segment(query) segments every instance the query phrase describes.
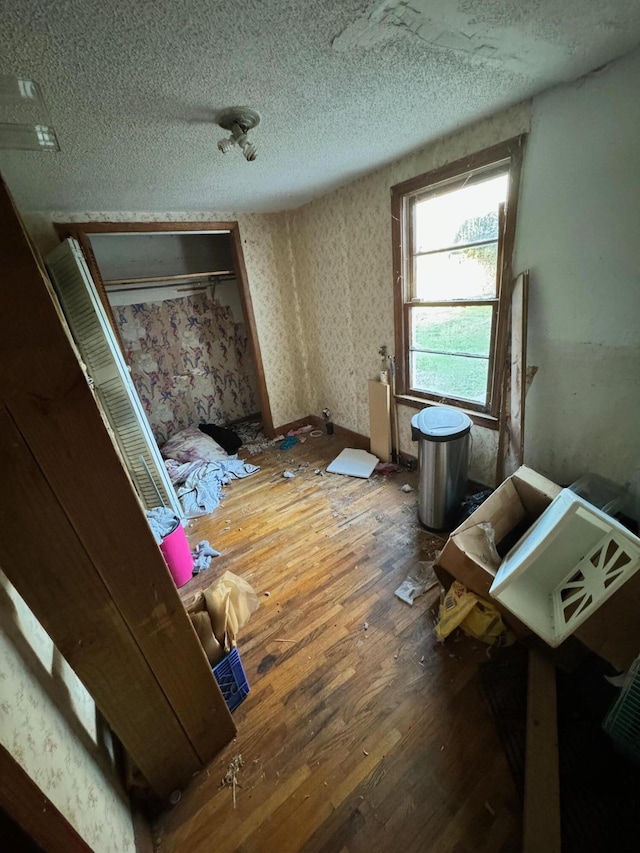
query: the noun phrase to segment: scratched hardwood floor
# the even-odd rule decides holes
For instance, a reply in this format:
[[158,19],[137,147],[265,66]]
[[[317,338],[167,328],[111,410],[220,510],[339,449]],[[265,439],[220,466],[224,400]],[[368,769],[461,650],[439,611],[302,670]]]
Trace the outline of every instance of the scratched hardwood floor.
[[[180,590],[186,603],[227,568],[248,579],[260,596],[260,607],[241,634],[238,646],[252,691],[235,713],[238,737],[195,779],[174,808],[160,816],[154,831],[158,853],[224,853],[230,851],[357,853],[370,850],[472,853],[518,850],[520,807],[508,767],[480,693],[477,664],[486,659],[487,648],[460,635],[441,645],[434,640],[431,610],[436,604],[437,590],[421,598],[411,608],[392,594],[418,560],[432,558],[443,542],[421,530],[416,520],[416,491],[405,493],[398,488],[405,483],[417,486],[416,473],[374,476],[369,481],[313,472],[324,468],[347,443],[342,436],[310,438],[286,452],[274,449],[250,458],[262,471],[227,487],[227,498],[210,517],[193,522],[187,533],[192,544],[205,537],[222,553],[209,570]],[[220,785],[232,757],[243,757],[234,810],[231,789]],[[281,477],[285,468],[296,471],[294,480]]]

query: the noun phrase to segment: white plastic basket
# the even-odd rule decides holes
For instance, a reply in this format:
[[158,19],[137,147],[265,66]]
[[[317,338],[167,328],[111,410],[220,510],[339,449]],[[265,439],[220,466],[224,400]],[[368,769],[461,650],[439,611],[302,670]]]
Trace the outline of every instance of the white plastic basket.
[[568,489],[563,489],[503,560],[489,593],[550,645],[556,647],[564,640],[640,568],[640,540],[618,522]]

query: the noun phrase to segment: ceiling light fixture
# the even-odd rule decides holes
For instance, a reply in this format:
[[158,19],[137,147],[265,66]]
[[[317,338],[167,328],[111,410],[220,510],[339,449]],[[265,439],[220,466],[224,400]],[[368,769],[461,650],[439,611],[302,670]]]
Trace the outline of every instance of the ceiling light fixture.
[[260,121],[260,115],[249,107],[236,106],[225,109],[219,112],[216,119],[218,125],[232,134],[228,137],[218,141],[218,149],[223,153],[227,153],[236,145],[240,147],[246,160],[251,161],[255,160],[257,155],[257,149],[255,144],[249,141],[247,135],[248,131],[257,126]]

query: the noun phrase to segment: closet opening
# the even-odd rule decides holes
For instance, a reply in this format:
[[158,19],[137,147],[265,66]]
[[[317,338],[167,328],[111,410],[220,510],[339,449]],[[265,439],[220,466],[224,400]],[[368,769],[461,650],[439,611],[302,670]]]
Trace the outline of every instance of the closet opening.
[[259,418],[267,435],[274,434],[252,304],[237,223],[98,223],[56,224],[60,237],[73,237],[79,242],[106,311],[115,332],[156,441],[160,445],[186,427],[207,424],[228,427]]

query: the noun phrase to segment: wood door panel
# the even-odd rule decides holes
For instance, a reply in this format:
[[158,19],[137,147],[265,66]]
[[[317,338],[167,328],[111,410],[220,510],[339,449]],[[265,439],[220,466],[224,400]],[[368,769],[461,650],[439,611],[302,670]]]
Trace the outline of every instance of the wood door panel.
[[[34,490],[48,484],[47,508],[57,502],[58,516],[49,508],[42,520],[29,511],[39,498],[30,499],[28,491],[16,488],[20,503],[13,510],[9,539],[30,539],[53,537],[59,559],[43,563],[46,554],[29,556],[7,543],[11,566],[5,567],[19,593],[38,608],[34,613],[50,630],[53,641],[83,671],[83,682],[132,756],[157,792],[176,787],[232,739],[236,729],[161,555],[84,374],[48,282],[16,214],[4,184],[0,184],[0,279],[3,290],[3,309],[0,313],[0,398],[11,418],[4,427],[20,437],[22,458],[27,447],[33,467]],[[122,631],[128,631],[153,683],[137,690],[117,678],[119,673],[110,667],[109,644],[124,642]],[[66,536],[77,564],[92,572],[91,586],[67,583],[63,543]],[[58,585],[67,591],[68,601],[61,602],[66,619],[58,618],[50,601],[37,592],[40,578],[44,587]],[[84,615],[88,604],[104,621],[104,631],[96,636],[93,622]],[[173,718],[160,742],[154,730],[157,720],[166,716]],[[84,644],[83,654],[93,652],[95,665],[89,666],[73,641],[74,636]],[[141,719],[129,698],[135,694],[148,713]],[[59,517],[64,536],[60,538],[53,519]]]

